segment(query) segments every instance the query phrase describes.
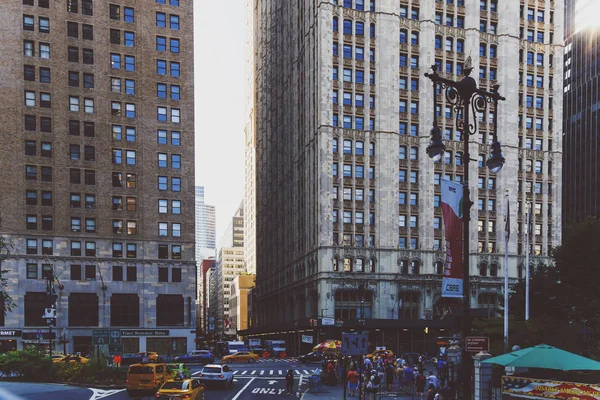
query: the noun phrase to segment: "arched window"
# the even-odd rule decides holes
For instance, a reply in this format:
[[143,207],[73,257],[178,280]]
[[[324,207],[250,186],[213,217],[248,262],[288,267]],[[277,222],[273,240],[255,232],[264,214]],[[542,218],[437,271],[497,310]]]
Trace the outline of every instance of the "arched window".
[[352,20],[344,20],[343,23],[343,34],[346,35],[352,35]]
[[408,270],[409,263],[408,260],[401,260],[400,265],[400,273],[406,275],[407,275],[409,271]]
[[407,43],[407,38],[408,34],[407,30],[403,29],[401,29],[400,32],[400,43]]
[[451,151],[447,151],[445,152],[444,163],[448,165],[452,164],[452,153]]
[[436,261],[435,264],[435,273],[439,275],[442,275],[444,271],[444,262],[440,261]]
[[375,272],[376,259],[372,258],[368,260],[368,267],[367,271],[372,273]]
[[375,144],[374,142],[370,142],[369,145],[369,156],[371,157],[375,156]]
[[415,275],[419,275],[420,273],[420,264],[421,264],[419,260],[413,260],[411,263],[411,273]]
[[463,161],[463,153],[458,151],[457,150],[455,157],[455,165],[459,166],[462,165]]
[[399,159],[402,160],[406,160],[407,156],[407,147],[405,146],[400,146],[399,149]]
[[447,37],[445,43],[445,50],[448,51],[453,51],[454,45],[454,39],[451,37]]
[[416,161],[417,159],[418,161],[418,147],[411,147],[410,152],[410,160]]
[[411,45],[418,45],[419,43],[419,32],[417,31],[412,31],[411,34]]
[[375,37],[375,24],[370,24],[370,28],[369,33],[370,33],[370,37],[373,38]]
[[362,141],[355,141],[355,154],[358,155],[364,155],[364,142]]
[[336,257],[334,257],[333,260],[333,271],[339,271],[339,259]]
[[344,260],[344,272],[351,272],[352,270],[353,263],[351,258],[347,257]]
[[355,262],[355,271],[358,272],[364,272],[364,259],[360,258],[357,258]]
[[338,140],[337,138],[333,138],[333,153],[338,153]]
[[333,32],[337,32],[338,30],[338,17],[333,17]]
[[487,276],[487,265],[484,263],[483,263],[479,265],[479,268],[480,276]]
[[442,47],[442,37],[440,36],[435,36],[435,48],[437,49],[441,49]]
[[499,276],[498,275],[499,266],[495,264],[492,264],[490,267],[490,276],[495,277]]

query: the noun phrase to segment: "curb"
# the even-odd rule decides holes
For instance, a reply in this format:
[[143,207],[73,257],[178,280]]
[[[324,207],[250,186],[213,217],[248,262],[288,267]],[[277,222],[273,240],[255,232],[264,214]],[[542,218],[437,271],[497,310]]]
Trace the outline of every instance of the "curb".
[[[62,383],[62,384],[70,386],[86,388],[102,389],[106,390],[117,389],[125,389],[125,385],[104,385],[96,384],[74,383]],[[58,383],[60,382],[55,382]]]

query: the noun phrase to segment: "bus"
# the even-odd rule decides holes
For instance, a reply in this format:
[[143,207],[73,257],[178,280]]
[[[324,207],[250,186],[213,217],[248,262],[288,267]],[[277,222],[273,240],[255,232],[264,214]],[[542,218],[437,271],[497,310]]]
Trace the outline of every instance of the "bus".
[[228,354],[233,354],[239,351],[244,351],[248,350],[244,342],[242,341],[228,341],[227,343],[226,341],[228,348]]
[[265,350],[272,356],[281,357],[282,352],[284,355],[286,352],[286,344],[284,340],[265,340],[264,343]]

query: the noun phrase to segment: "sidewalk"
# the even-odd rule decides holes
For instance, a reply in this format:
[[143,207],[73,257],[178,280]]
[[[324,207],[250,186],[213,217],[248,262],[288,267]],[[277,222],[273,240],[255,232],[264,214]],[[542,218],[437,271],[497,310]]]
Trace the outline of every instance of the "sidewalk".
[[[343,386],[329,386],[323,385],[323,391],[318,393],[310,393],[306,390],[301,397],[302,400],[343,400]],[[385,396],[387,397],[382,397],[382,400],[411,400],[414,399],[410,396],[405,396],[391,397]],[[354,400],[358,399],[358,396],[354,397],[350,397],[347,391],[347,400],[354,399]],[[379,400],[379,396],[376,397]]]

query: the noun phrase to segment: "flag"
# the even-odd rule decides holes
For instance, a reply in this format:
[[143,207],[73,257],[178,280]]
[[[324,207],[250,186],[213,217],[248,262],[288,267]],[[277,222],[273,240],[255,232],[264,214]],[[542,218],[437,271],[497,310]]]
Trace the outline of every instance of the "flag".
[[462,253],[463,235],[463,189],[462,185],[442,178],[441,183],[441,193],[442,211],[445,229],[446,249],[446,257],[442,282],[442,297],[461,298],[463,294],[463,257]]

